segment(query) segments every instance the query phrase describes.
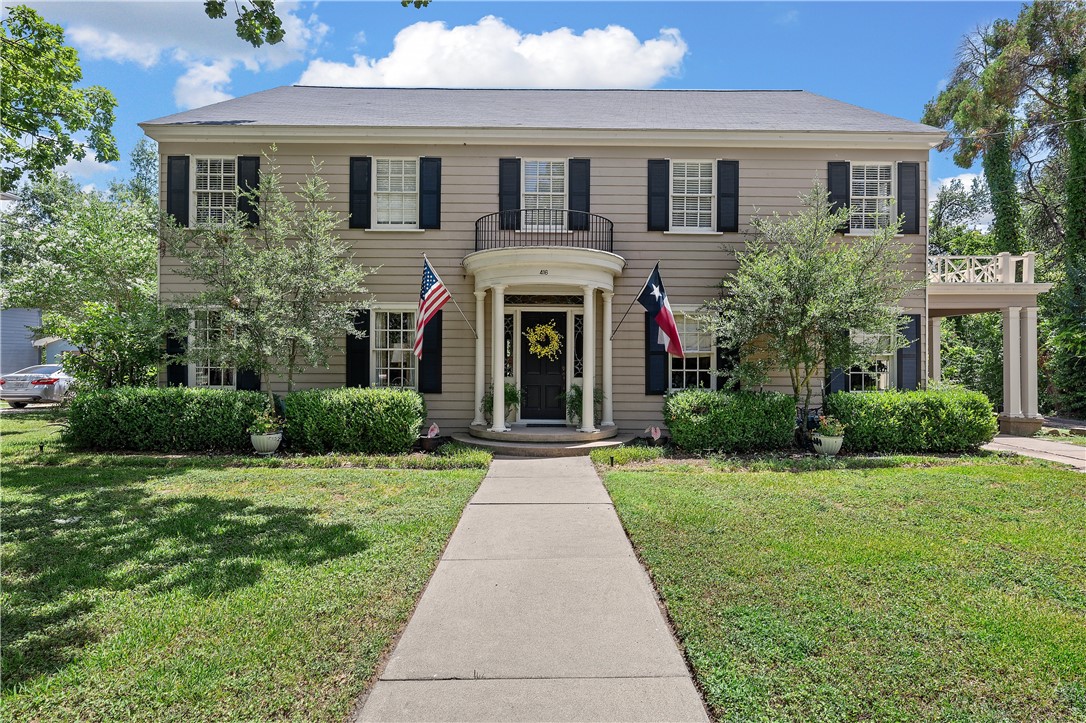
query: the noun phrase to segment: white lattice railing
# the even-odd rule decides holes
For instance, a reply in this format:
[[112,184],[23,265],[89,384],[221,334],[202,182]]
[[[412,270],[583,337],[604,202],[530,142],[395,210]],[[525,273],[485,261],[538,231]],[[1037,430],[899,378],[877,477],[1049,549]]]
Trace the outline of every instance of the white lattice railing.
[[1034,268],[1035,256],[1034,252],[1029,252],[1017,257],[1007,253],[990,256],[953,256],[945,255],[928,257],[928,281],[933,284],[980,283],[1034,283]]

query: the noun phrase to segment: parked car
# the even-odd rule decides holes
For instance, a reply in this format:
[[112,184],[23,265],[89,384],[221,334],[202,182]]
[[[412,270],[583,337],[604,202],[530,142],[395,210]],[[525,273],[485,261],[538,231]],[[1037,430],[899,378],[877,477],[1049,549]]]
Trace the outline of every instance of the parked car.
[[58,403],[62,401],[72,380],[70,376],[64,372],[61,365],[37,365],[25,368],[0,378],[0,400],[15,408],[23,408],[32,403]]

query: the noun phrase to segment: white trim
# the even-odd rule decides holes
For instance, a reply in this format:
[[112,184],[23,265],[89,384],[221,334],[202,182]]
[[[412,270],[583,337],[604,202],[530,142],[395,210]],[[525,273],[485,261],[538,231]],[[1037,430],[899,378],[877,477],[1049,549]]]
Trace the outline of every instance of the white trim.
[[459,145],[501,146],[513,143],[528,146],[568,144],[599,146],[645,146],[708,147],[719,146],[760,148],[877,149],[929,150],[940,144],[947,134],[941,131],[929,132],[767,131],[615,129],[452,128],[419,127],[407,128],[400,126],[370,127],[302,125],[260,125],[248,126],[176,125],[141,123],[141,127],[148,136],[159,142],[238,142],[265,143],[290,138],[292,142],[322,143],[413,144],[423,142],[429,145],[451,143]]
[[[525,202],[526,190],[526,168],[528,163],[561,163],[563,168],[563,183],[564,187],[562,209],[568,208],[569,188],[569,159],[532,157],[530,158],[518,158],[520,169],[520,209],[527,210]],[[523,232],[536,233],[540,232],[551,233],[568,233],[566,214],[561,214],[562,221],[561,226],[529,226],[527,222],[527,213],[524,213],[524,227]],[[558,195],[553,193],[547,194],[536,193],[535,195]],[[521,228],[516,230],[521,233]]]
[[[234,197],[234,204],[231,210],[237,212],[238,188],[238,156],[211,154],[204,154],[200,155],[189,154],[189,213],[188,228],[195,228],[202,223],[197,220],[198,211],[197,194],[201,192],[212,193],[217,191],[199,191],[196,187],[196,178],[198,161],[232,161],[234,165],[234,188],[228,191],[224,189],[218,192],[231,193]],[[203,225],[221,225],[206,221]]]
[[[717,234],[715,219],[717,211],[717,169],[715,160],[702,158],[703,159],[669,159],[668,228],[667,233],[675,233],[687,235]],[[705,227],[675,226],[673,216],[673,204],[675,195],[674,182],[674,169],[676,163],[693,164],[709,164],[710,170],[710,202],[709,225]],[[688,196],[692,195],[697,196],[702,194],[683,194]]]
[[[422,231],[419,227],[421,212],[420,205],[421,165],[419,156],[381,156],[373,155],[371,159],[371,189],[370,193],[371,213],[371,228],[366,230],[383,232],[392,231]],[[380,224],[378,217],[377,199],[379,192],[377,186],[378,165],[382,161],[413,161],[415,165],[415,220],[413,224]],[[408,195],[408,192],[385,192],[391,194]]]
[[[418,310],[418,305],[407,302],[388,302],[384,303],[373,303],[367,311],[369,315],[368,336],[370,341],[369,348],[370,377],[369,382],[370,387],[384,387],[378,384],[378,373],[377,356],[378,350],[375,343],[377,330],[376,317],[377,313],[408,313],[415,314]],[[410,357],[414,366],[414,386],[401,388],[418,389],[419,369],[418,360],[409,345],[405,351]],[[399,388],[401,387],[386,387],[390,388]]]
[[[190,360],[187,366],[187,386],[195,388],[216,389],[237,389],[238,367],[219,366],[215,368],[224,370],[228,369],[232,371],[232,385],[219,385],[197,384],[197,371],[202,365]],[[216,312],[222,309],[218,306],[206,306],[204,307],[188,307],[189,319],[189,331],[186,341],[186,350],[196,349],[195,336],[197,329],[197,313],[202,312]]]
[[[897,168],[900,161],[873,160],[867,161],[856,161],[848,160],[849,166],[849,196],[850,214],[852,202],[854,197],[852,172],[854,165],[865,166],[890,166],[890,198],[892,202],[889,213],[892,220],[897,220],[899,207],[897,200]],[[876,229],[852,229],[851,224],[851,215],[850,215],[848,232],[843,235],[848,236],[872,236],[876,233]],[[899,237],[905,235],[899,233],[894,236]]]
[[[717,342],[710,337],[711,342],[708,354],[710,363],[709,367],[710,381],[709,390],[718,390],[717,361]],[[689,317],[699,311],[700,307],[696,305],[680,304],[672,307],[672,311],[678,324],[680,317]],[[673,387],[671,383],[672,377],[672,363],[675,358],[667,354],[667,388],[668,392],[692,387]]]

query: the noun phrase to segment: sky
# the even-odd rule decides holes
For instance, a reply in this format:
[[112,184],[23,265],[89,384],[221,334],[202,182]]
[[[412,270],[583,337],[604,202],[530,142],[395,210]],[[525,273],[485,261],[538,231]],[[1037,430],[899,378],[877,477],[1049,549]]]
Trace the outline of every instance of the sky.
[[[441,87],[606,87],[728,89],[802,89],[907,119],[919,120],[925,104],[945,86],[962,36],[983,23],[1016,16],[1022,5],[1008,2],[613,2],[466,2],[435,0],[426,8],[401,7],[399,0],[298,2],[276,2],[288,35],[281,44],[255,49],[235,36],[232,19],[208,20],[199,0],[180,2],[67,2],[48,0],[30,3],[48,20],[64,27],[69,42],[78,50],[86,84],[105,85],[118,99],[114,130],[123,161],[105,165],[88,158],[65,167],[80,184],[101,186],[127,172],[127,154],[143,135],[138,122],[285,84]],[[932,152],[929,183],[935,188],[952,178],[979,171],[955,167],[949,154]]]

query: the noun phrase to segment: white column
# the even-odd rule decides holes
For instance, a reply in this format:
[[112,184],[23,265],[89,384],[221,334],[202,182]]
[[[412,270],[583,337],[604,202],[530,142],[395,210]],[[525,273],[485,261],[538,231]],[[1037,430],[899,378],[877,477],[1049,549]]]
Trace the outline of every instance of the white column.
[[929,377],[933,382],[937,382],[941,381],[941,318],[932,316],[929,320],[929,337],[928,341],[929,347],[930,369]]
[[601,426],[614,425],[613,414],[613,375],[612,323],[612,301],[614,294],[610,291],[605,291],[601,294],[603,298],[602,339],[602,390],[604,397],[602,407],[602,415]]
[[1022,411],[1025,417],[1038,417],[1037,360],[1037,307],[1030,307],[1021,309],[1020,322],[1020,331],[1022,402]]
[[1003,349],[1004,353],[1003,376],[1004,399],[1003,404],[1003,412],[1005,416],[1014,417],[1022,417],[1022,389],[1020,323],[1020,317],[1021,307],[1010,307],[1003,310]]
[[497,285],[492,287],[493,299],[493,331],[492,368],[493,390],[493,423],[490,431],[498,432],[509,431],[505,423],[506,412],[505,408],[504,391],[505,380],[504,375],[504,334],[505,330],[504,317],[504,285]]
[[484,425],[485,421],[482,410],[482,400],[485,390],[485,289],[475,291],[476,305],[476,311],[475,316],[477,337],[475,345],[475,393],[473,425]]
[[581,427],[578,431],[589,432],[597,431],[594,424],[594,391],[595,381],[594,377],[595,333],[594,313],[595,307],[595,287],[586,286],[582,288],[584,293],[583,332],[583,351],[582,394],[583,400],[581,418]]

